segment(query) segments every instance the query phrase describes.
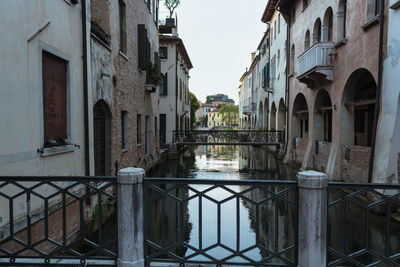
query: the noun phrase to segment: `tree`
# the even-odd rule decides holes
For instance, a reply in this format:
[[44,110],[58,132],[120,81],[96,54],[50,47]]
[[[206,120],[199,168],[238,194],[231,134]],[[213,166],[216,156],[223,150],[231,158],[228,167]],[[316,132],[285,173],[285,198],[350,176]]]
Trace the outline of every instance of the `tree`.
[[189,92],[190,106],[190,116],[192,125],[196,123],[196,118],[195,114],[197,110],[198,109],[200,108],[200,104],[196,96],[191,92]]
[[165,7],[169,10],[170,14],[170,18],[172,18],[174,11],[179,5],[180,4],[180,0],[165,0],[164,3]]
[[239,107],[234,105],[223,105],[221,108],[220,113],[222,116],[222,121],[226,123],[226,125],[233,126],[233,125],[236,121],[236,119],[239,113]]
[[209,97],[208,95],[206,99],[206,104],[212,104],[211,99],[210,95]]

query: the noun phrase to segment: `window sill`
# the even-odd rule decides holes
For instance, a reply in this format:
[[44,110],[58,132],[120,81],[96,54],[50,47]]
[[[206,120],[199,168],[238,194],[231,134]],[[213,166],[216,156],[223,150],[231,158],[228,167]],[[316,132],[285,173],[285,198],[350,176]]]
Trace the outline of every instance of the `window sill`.
[[129,57],[123,52],[120,50],[119,51],[119,55],[121,55],[125,60],[129,61]]
[[76,150],[76,146],[74,145],[66,145],[64,146],[46,147],[41,149],[40,152],[38,149],[38,152],[42,154],[40,154],[41,157],[45,157],[54,155],[67,153],[72,152],[73,152]]
[[128,152],[128,148],[124,148],[123,150],[122,148],[122,153],[124,153]]
[[138,147],[138,148],[142,147],[142,144],[137,144],[136,147]]
[[380,21],[380,15],[378,15],[373,18],[371,18],[368,22],[361,26],[361,27],[365,32],[370,28],[375,25]]
[[344,38],[339,41],[335,43],[334,47],[337,48],[341,46],[346,44],[347,43],[347,39],[345,38]]

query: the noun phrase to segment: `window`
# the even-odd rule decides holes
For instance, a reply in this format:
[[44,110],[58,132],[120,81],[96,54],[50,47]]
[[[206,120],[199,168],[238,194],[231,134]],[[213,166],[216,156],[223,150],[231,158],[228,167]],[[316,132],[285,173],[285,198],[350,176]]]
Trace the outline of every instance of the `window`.
[[160,47],[159,50],[160,55],[160,59],[168,59],[168,48],[166,47]]
[[280,59],[280,49],[278,49],[277,58],[277,66],[279,69]]
[[139,60],[138,61],[138,65],[139,69],[143,70],[147,70],[150,62],[150,43],[147,36],[147,29],[146,29],[144,24],[139,24],[138,27],[138,56]]
[[[329,7],[326,11],[324,16],[323,25],[323,40],[331,42],[333,39],[333,12],[331,8]],[[339,24],[338,27],[340,26]]]
[[145,152],[146,154],[150,154],[151,146],[151,127],[150,116],[146,116],[145,119]]
[[67,144],[67,116],[66,112],[67,108],[66,98],[67,92],[67,62],[62,59],[44,51],[43,50],[42,59],[42,68],[43,90],[44,133],[44,146],[47,147]]
[[341,40],[346,38],[346,11],[347,1],[345,0],[340,0],[339,5],[338,14],[337,12],[338,22],[338,39]]
[[379,15],[380,7],[380,0],[368,0],[367,3],[367,21],[371,20],[375,17]]
[[124,53],[126,53],[126,46],[127,48],[126,39],[126,8],[125,3],[121,0],[119,0],[119,21],[120,47],[120,51]]
[[165,144],[166,142],[166,114],[160,114],[160,142],[161,144]]
[[182,102],[182,93],[183,95],[182,88],[182,81],[180,78],[179,86],[180,90],[179,91],[179,98]]
[[158,119],[156,115],[154,118],[154,120],[155,128],[153,129],[155,129],[154,132],[155,137],[157,137],[158,133]]
[[168,94],[168,73],[165,73],[163,79],[160,84],[160,96],[167,96]]
[[278,35],[280,32],[281,18],[280,14],[279,13],[278,18]]
[[274,40],[276,40],[276,30],[277,26],[277,22],[275,19],[274,26],[274,30],[275,28],[274,35]]
[[141,114],[138,114],[137,117],[137,144],[141,144],[142,140],[141,142],[142,132],[142,121]]
[[293,44],[291,48],[290,57],[291,58],[290,61],[290,71],[293,75],[294,73],[295,57],[295,45]]
[[127,149],[128,147],[128,118],[127,113],[126,111],[122,111],[121,114],[121,127],[122,149]]
[[305,35],[304,46],[304,50],[307,50],[310,46],[310,32],[308,29]]
[[314,44],[321,41],[321,35],[322,37],[321,30],[321,20],[318,18],[314,24],[313,34],[312,38],[313,36],[313,44]]

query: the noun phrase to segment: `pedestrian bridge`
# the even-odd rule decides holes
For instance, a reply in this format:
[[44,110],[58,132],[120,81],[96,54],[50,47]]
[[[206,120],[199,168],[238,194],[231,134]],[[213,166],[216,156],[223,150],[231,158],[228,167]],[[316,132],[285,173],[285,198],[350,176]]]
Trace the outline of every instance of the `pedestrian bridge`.
[[203,130],[181,131],[174,131],[173,142],[179,146],[186,145],[270,145],[277,146],[284,145],[285,139],[285,131],[276,131],[254,130],[238,130],[228,129],[226,130]]

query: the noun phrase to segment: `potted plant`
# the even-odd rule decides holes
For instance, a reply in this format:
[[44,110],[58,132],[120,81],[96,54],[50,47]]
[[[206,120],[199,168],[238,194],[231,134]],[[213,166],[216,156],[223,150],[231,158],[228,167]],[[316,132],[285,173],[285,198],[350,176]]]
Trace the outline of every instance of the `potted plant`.
[[156,86],[159,84],[163,77],[162,76],[158,71],[158,65],[151,62],[149,64],[149,68],[147,72],[147,84],[151,84],[155,86]]

